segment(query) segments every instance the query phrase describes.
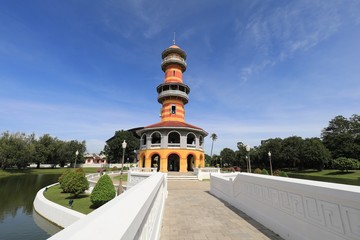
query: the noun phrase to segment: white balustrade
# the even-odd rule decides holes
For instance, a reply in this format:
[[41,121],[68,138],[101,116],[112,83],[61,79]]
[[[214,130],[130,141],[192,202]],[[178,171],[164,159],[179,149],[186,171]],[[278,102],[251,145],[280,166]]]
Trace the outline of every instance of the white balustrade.
[[75,239],[160,239],[161,224],[166,196],[167,196],[167,186],[166,175],[162,173],[156,173],[144,180],[125,192],[68,227],[51,237],[52,240],[61,239],[66,239],[68,240]]
[[217,197],[226,201],[246,214],[276,233],[285,239],[297,240],[314,239],[339,240],[356,240],[360,239],[360,187],[355,186],[313,181],[272,176],[269,176],[247,173],[231,174],[211,174],[211,187],[210,192]]
[[210,175],[216,173],[220,173],[220,168],[194,168],[194,174],[197,175],[199,180],[210,179]]

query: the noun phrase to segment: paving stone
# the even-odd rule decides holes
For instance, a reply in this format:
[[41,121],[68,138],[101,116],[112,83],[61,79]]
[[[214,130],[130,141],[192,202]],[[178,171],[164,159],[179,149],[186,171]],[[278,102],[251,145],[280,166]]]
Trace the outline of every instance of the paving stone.
[[210,181],[198,182],[184,182],[172,181],[168,183],[168,197],[166,201],[162,225],[161,240],[186,239],[202,240],[219,239],[223,240],[242,239],[257,240],[262,239],[279,240],[283,239],[242,212],[213,196],[209,193],[210,185]]

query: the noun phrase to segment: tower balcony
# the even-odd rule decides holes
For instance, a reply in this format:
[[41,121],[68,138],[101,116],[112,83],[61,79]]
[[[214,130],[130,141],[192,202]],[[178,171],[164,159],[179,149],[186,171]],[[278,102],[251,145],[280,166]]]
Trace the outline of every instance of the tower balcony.
[[169,97],[176,97],[181,98],[185,105],[186,103],[187,105],[189,98],[187,93],[179,90],[167,90],[160,92],[158,95],[158,102],[161,103],[162,103],[163,99],[165,99]]
[[187,65],[184,59],[180,57],[174,56],[167,56],[169,57],[165,57],[162,62],[161,65],[162,70],[165,72],[167,66],[169,66],[171,64],[175,64],[180,65],[183,72],[187,71],[186,70],[186,67]]

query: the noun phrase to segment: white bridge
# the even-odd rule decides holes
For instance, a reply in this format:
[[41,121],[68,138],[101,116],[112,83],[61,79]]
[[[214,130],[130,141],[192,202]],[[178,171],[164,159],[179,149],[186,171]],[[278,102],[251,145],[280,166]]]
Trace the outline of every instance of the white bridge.
[[[284,239],[298,240],[317,239],[336,240],[340,239],[349,240],[360,240],[360,187],[356,186],[338,184],[245,173],[221,174],[215,170],[197,169],[195,174],[211,174],[210,191],[212,195],[229,203],[274,232],[278,234]],[[164,207],[167,195],[167,181],[166,174],[156,172],[150,169],[145,172],[135,168],[132,177],[138,183],[122,194],[98,209],[87,215],[78,214],[78,218],[65,214],[64,211],[73,211],[57,205],[52,211],[59,214],[49,214],[49,204],[43,196],[43,189],[39,191],[34,203],[35,210],[55,223],[61,222],[59,218],[71,218],[74,223],[67,225],[65,229],[54,235],[49,239],[159,239],[160,237]]]

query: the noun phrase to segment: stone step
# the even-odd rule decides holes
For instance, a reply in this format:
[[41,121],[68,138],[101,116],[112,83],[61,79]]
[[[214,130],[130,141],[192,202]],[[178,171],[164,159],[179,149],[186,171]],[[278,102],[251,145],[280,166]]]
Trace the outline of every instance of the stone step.
[[168,175],[167,178],[168,181],[198,181],[198,180],[197,176],[191,175],[193,176],[185,175]]

